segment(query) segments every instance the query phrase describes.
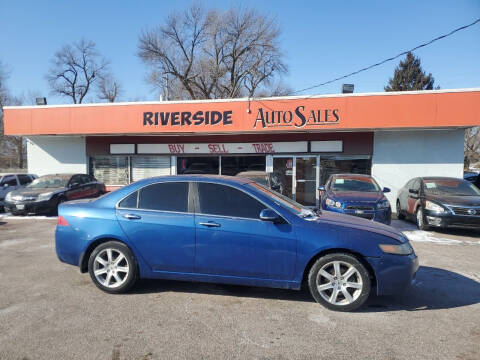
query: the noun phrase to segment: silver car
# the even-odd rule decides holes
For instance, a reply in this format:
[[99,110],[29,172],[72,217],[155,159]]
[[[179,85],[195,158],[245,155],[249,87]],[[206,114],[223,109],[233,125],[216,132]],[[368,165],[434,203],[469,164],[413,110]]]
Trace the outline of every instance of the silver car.
[[38,176],[31,174],[20,174],[4,173],[0,173],[0,211],[3,211],[4,207],[4,200],[6,195],[11,191],[24,187],[32,182]]

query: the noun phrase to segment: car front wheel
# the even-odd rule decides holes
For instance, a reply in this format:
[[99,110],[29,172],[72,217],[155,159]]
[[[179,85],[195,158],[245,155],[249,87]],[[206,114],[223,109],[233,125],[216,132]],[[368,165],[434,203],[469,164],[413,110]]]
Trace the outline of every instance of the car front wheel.
[[106,292],[111,293],[120,293],[128,291],[136,282],[138,275],[138,271],[136,261],[134,256],[130,249],[125,244],[115,241],[111,241],[101,244],[94,249],[89,258],[88,268],[90,276],[97,287]]
[[420,206],[419,206],[416,212],[416,221],[418,229],[422,230],[427,231],[429,230],[429,226],[425,223],[425,219],[422,207]]
[[349,254],[343,253],[334,253],[319,258],[314,264],[310,270],[308,278],[308,283],[311,294],[316,301],[331,310],[340,311],[353,311],[360,307],[368,298],[371,289],[370,274],[364,265],[355,257]]
[[401,209],[400,202],[398,199],[396,205],[397,217],[400,221],[401,220],[405,219],[405,215],[402,211]]

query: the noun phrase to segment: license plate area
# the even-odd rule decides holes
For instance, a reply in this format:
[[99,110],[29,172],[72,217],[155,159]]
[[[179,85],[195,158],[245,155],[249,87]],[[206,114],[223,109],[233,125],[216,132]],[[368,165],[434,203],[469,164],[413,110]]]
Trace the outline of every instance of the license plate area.
[[19,210],[24,210],[25,206],[26,205],[20,204],[18,205],[16,205],[16,209]]

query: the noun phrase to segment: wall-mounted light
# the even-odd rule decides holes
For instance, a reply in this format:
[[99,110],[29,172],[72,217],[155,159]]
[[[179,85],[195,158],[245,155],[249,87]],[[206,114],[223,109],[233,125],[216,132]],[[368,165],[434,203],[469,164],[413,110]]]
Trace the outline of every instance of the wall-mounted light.
[[353,93],[354,91],[354,84],[342,84],[342,93]]
[[37,97],[36,100],[36,105],[47,105],[47,101],[46,97]]

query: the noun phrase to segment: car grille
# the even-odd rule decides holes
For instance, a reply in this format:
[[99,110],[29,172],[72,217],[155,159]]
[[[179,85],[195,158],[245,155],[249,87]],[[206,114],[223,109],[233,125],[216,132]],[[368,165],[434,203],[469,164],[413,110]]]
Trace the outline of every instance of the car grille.
[[480,208],[473,208],[455,207],[451,207],[452,211],[457,215],[477,216],[480,216]]
[[345,207],[345,209],[350,210],[355,210],[368,211],[372,211],[375,209],[371,206],[357,205],[349,205]]
[[374,218],[374,214],[372,213],[366,213],[362,214],[349,214],[357,217],[364,218],[370,220],[372,220]]

